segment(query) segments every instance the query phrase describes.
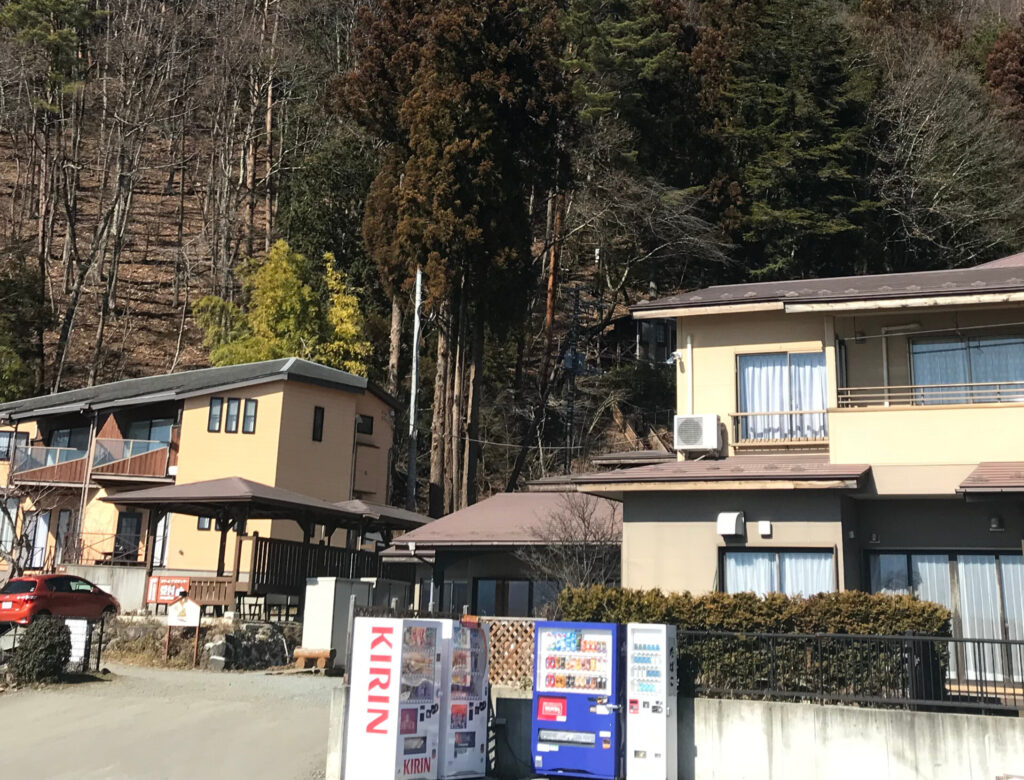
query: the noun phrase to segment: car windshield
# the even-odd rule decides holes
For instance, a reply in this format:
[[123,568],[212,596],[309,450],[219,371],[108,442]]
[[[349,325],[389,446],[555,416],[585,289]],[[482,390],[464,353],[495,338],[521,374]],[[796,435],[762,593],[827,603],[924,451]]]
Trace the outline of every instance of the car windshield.
[[15,580],[7,583],[0,591],[0,593],[7,594],[17,594],[30,593],[34,591],[36,586],[36,582],[32,580]]

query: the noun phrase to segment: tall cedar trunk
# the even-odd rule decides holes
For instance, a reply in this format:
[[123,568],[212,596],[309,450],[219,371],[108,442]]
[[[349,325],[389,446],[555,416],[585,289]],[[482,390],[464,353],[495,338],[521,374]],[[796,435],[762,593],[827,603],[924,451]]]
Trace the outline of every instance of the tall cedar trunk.
[[444,312],[438,317],[439,321],[434,390],[433,413],[431,425],[430,472],[429,499],[429,512],[432,517],[438,517],[443,513],[444,501],[444,477],[445,423],[447,407],[445,400],[447,384],[448,341],[444,319]]
[[458,374],[458,337],[457,322],[452,322],[454,330],[450,338],[448,359],[447,364],[445,423],[444,473],[443,477],[444,493],[445,500],[444,505],[446,514],[453,511],[455,500],[454,490],[456,481],[454,471],[453,450],[452,446],[455,426],[455,387]]
[[392,396],[397,396],[400,352],[402,333],[402,314],[398,296],[392,295],[391,321],[389,341],[389,357],[386,389]]
[[477,468],[480,457],[480,416],[484,344],[484,325],[482,309],[478,308],[475,314],[472,332],[470,373],[468,383],[467,413],[468,419],[465,453],[463,468],[463,491],[462,506],[473,505],[477,500]]
[[545,344],[539,376],[540,383],[537,403],[524,435],[511,473],[506,486],[506,491],[511,492],[517,489],[519,478],[523,468],[530,444],[534,438],[542,415],[546,407],[547,397],[550,385],[551,363],[554,339],[554,317],[557,286],[557,272],[561,245],[566,203],[564,194],[559,190],[554,197],[555,202],[552,228],[549,246],[547,292],[545,315]]
[[[47,297],[47,263],[46,228],[49,200],[49,190],[48,185],[50,162],[48,124],[43,119],[42,144],[42,154],[39,164],[38,194],[37,255],[39,274],[39,309],[44,308]],[[37,391],[42,392],[46,382],[45,365],[44,327],[37,327],[37,338],[35,346],[37,363],[36,372]]]
[[[272,177],[273,169],[273,155],[274,151],[273,136],[274,76],[274,59],[280,13],[275,13],[272,31],[270,37],[269,68],[267,78],[265,122],[265,153],[266,157],[264,195],[265,225],[265,235],[264,250],[269,252],[272,242],[274,203],[274,194]],[[269,0],[264,9],[264,20],[269,10]]]
[[452,419],[450,434],[452,491],[450,500],[453,511],[463,508],[462,497],[462,450],[464,434],[464,390],[466,345],[466,305],[465,284],[461,284],[457,337],[456,356],[454,365],[453,380]]

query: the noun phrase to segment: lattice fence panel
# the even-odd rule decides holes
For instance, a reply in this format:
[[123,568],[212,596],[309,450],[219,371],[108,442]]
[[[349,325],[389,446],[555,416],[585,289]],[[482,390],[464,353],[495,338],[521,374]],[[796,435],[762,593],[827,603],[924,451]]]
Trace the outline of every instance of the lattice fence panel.
[[489,675],[491,684],[526,689],[532,686],[533,673],[532,669],[534,644],[534,620],[529,618],[490,618],[485,621],[489,628]]

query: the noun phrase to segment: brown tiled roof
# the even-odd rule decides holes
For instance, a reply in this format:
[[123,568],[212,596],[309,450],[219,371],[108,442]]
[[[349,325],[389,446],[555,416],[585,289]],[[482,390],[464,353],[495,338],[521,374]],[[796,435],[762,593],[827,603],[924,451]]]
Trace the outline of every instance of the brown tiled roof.
[[573,476],[570,480],[575,484],[606,484],[648,482],[696,482],[793,480],[804,481],[861,480],[871,467],[867,464],[831,464],[826,455],[742,455],[720,460],[700,460],[680,461]]
[[537,532],[546,520],[557,513],[567,511],[567,502],[573,500],[598,501],[596,511],[611,513],[612,521],[621,526],[621,503],[582,496],[574,491],[570,493],[562,492],[526,492],[497,494],[466,508],[437,519],[428,524],[401,536],[396,542],[396,546],[405,546],[411,541],[424,548],[479,546],[511,546],[540,543]]
[[401,509],[351,502],[334,503],[285,489],[237,477],[230,477],[190,483],[169,485],[108,495],[100,500],[123,505],[159,507],[163,510],[201,516],[217,516],[220,511],[244,511],[250,519],[309,519],[316,523],[357,528],[371,519],[370,531],[385,528],[404,530],[421,526],[429,519]]
[[1024,462],[982,462],[964,479],[957,490],[962,493],[975,492],[1024,492]]
[[944,296],[961,294],[1024,291],[1024,253],[985,264],[969,268],[889,274],[808,279],[715,286],[640,303],[632,307],[633,312],[655,311],[661,309],[694,308],[750,303],[778,302],[787,303],[827,303],[895,298]]

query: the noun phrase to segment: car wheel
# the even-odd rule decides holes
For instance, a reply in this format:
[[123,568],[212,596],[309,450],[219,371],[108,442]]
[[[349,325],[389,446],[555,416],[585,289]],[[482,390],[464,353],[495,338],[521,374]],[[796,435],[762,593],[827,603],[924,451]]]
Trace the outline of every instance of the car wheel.
[[40,617],[50,617],[52,613],[48,610],[40,610],[34,613],[29,621],[31,622],[35,620]]
[[102,621],[106,622],[116,617],[116,609],[112,606],[108,606],[102,611],[101,618]]

